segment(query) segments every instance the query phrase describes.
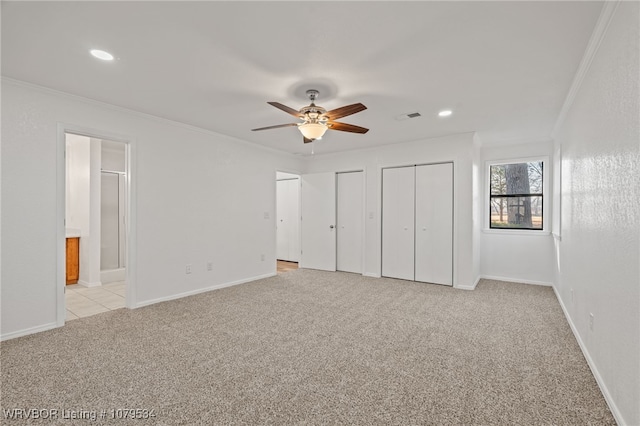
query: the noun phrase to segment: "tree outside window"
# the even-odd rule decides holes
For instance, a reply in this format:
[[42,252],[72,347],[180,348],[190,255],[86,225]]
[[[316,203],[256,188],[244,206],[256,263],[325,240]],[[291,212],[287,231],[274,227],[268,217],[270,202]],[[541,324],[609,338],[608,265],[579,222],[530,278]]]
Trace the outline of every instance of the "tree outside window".
[[520,229],[543,230],[543,161],[490,165],[490,229]]

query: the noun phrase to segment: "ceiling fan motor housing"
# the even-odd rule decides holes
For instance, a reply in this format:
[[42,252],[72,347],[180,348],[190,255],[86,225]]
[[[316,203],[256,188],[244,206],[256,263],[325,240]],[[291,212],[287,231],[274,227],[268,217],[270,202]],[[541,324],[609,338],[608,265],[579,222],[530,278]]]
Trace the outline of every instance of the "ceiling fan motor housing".
[[306,91],[307,96],[308,96],[312,103],[313,105],[313,103],[319,94],[319,91],[314,89],[311,89]]

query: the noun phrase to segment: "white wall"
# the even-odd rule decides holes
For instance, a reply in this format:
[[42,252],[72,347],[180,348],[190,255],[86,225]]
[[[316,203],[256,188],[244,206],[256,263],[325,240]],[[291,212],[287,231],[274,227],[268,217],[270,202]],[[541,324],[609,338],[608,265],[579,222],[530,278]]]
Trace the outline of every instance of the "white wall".
[[[57,326],[56,305],[59,260],[57,250],[65,243],[56,234],[62,227],[62,217],[57,217],[57,202],[64,199],[64,188],[58,193],[57,177],[59,156],[57,139],[58,125],[62,123],[92,130],[109,138],[130,140],[135,153],[131,180],[137,196],[132,207],[137,225],[135,233],[136,250],[133,303],[139,305],[275,273],[275,170],[302,171],[303,162],[294,157],[254,146],[235,139],[71,96],[33,87],[2,79],[2,239],[1,336],[7,338]],[[213,272],[206,271],[206,261],[213,261]],[[193,273],[185,275],[186,264],[191,264]],[[259,259],[265,253],[265,262]]]
[[553,281],[554,259],[553,239],[550,232],[553,197],[551,191],[552,185],[545,185],[548,190],[544,197],[545,215],[543,219],[545,224],[546,231],[489,230],[487,200],[489,192],[487,176],[487,161],[521,159],[535,157],[547,157],[545,164],[545,177],[549,183],[553,178],[552,162],[553,156],[553,142],[543,142],[514,145],[483,146],[481,150],[481,197],[482,212],[481,219],[481,276],[486,278],[546,285],[552,285]]
[[[640,425],[640,145],[639,67],[640,37],[639,30],[640,2],[621,2],[612,17],[607,30],[577,92],[573,103],[559,129],[556,139],[562,154],[561,240],[557,244],[558,268],[556,290],[574,331],[619,424]],[[589,313],[594,314],[593,329],[589,326]]]
[[473,235],[472,244],[473,261],[472,266],[472,276],[475,277],[474,288],[481,275],[481,249],[482,237],[483,201],[482,189],[483,170],[481,158],[481,141],[478,135],[474,133],[473,138],[472,173],[472,204],[474,207],[472,217],[472,231]]
[[101,168],[105,170],[122,172],[126,172],[126,146],[124,143],[105,140],[101,140]]
[[474,147],[474,138],[472,133],[464,134],[384,146],[370,149],[315,156],[308,162],[308,173],[365,170],[365,188],[366,194],[365,213],[366,211],[364,274],[371,276],[381,276],[381,224],[380,220],[381,204],[381,170],[385,167],[454,161],[454,287],[469,288],[474,286],[478,277],[474,249],[473,219],[476,207],[473,200],[473,171],[474,155],[478,152]]
[[82,271],[79,283],[88,286],[101,286],[100,265],[101,241],[101,159],[102,151],[101,146],[102,140],[94,138],[89,138],[90,148],[90,233],[83,243],[81,237],[81,270],[83,261],[86,265],[89,273],[83,278]]
[[66,198],[65,202],[66,206],[66,228],[80,229],[81,234],[89,235],[89,218],[90,172],[90,143],[88,137],[70,134],[66,138]]
[[66,193],[65,206],[66,227],[80,230],[79,262],[79,279],[78,283],[87,286],[100,286],[100,213],[99,209],[100,197],[100,172],[101,144],[100,140],[69,133],[66,137]]

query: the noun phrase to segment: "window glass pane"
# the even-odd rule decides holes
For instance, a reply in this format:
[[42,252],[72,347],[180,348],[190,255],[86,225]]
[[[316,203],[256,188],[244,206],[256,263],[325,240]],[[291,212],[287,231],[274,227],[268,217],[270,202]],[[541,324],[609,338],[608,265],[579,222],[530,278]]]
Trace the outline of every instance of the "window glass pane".
[[540,162],[533,162],[527,163],[529,179],[530,189],[530,194],[542,194],[543,190],[543,164],[540,160]]
[[491,221],[490,228],[540,229],[543,229],[542,216],[543,211],[542,200],[542,196],[535,196],[509,197],[491,197],[490,210]]
[[543,182],[543,162],[538,162],[520,163],[493,165],[490,168],[490,195],[511,195],[542,194]]
[[505,165],[492,165],[490,168],[490,177],[491,195],[502,195],[506,194]]

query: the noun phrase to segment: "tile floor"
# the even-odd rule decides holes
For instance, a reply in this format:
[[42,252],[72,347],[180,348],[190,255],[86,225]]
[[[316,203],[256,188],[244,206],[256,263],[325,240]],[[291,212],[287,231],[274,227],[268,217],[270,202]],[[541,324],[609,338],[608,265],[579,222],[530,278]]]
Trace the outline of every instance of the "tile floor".
[[66,320],[68,321],[101,313],[125,307],[125,281],[108,283],[99,287],[86,287],[76,284],[66,286]]

